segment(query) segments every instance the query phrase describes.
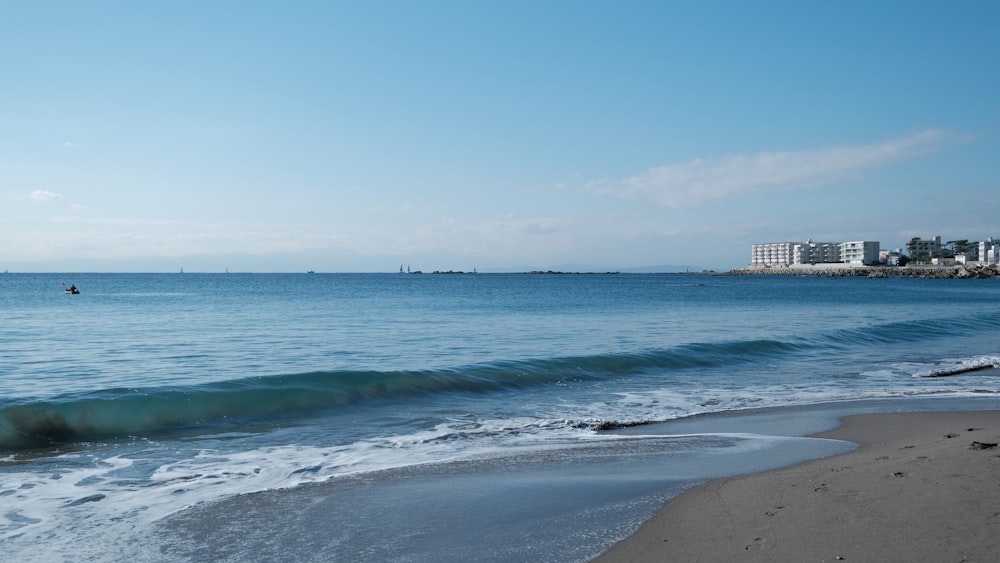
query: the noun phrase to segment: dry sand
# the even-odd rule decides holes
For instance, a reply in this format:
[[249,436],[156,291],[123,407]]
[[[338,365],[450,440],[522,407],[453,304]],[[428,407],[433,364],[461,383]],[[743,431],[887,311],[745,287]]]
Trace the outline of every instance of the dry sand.
[[807,562],[838,561],[857,562],[922,561],[935,562],[1000,562],[1000,447],[976,448],[975,443],[1000,443],[1000,411],[974,411],[859,415],[846,418],[842,427],[818,436],[858,442],[862,446],[853,452],[770,472],[714,481],[688,491],[669,502],[651,521],[594,561],[601,562]]

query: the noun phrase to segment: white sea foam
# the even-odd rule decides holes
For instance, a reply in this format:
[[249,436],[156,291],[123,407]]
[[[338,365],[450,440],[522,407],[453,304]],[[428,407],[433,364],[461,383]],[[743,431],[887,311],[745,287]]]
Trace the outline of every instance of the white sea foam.
[[486,456],[549,444],[575,442],[588,433],[570,420],[538,420],[522,418],[476,422],[458,421],[442,423],[433,428],[409,434],[367,439],[351,444],[325,447],[297,444],[241,450],[205,448],[174,456],[164,451],[165,444],[141,443],[132,451],[121,446],[108,447],[117,454],[101,457],[101,448],[53,457],[50,462],[57,468],[49,472],[6,470],[0,474],[0,495],[4,508],[0,521],[0,543],[8,555],[31,561],[39,545],[45,544],[50,557],[72,560],[99,559],[110,544],[148,528],[151,523],[187,507],[240,494],[293,487],[308,482],[318,482],[345,475],[444,461],[473,456]]

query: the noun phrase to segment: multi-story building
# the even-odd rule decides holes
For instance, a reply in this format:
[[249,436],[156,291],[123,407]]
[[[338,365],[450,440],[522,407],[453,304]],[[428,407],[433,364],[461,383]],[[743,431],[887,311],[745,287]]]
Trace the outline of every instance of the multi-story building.
[[991,237],[989,237],[984,241],[979,243],[979,261],[984,264],[989,265],[994,265],[1000,263],[1000,242],[996,241]]
[[763,243],[752,245],[752,254],[751,265],[774,266],[782,266],[820,264],[877,264],[879,260],[879,243],[875,241],[860,241],[847,243],[806,241],[802,242]]
[[870,265],[879,263],[879,256],[880,244],[876,241],[855,241],[840,243],[840,262],[847,264],[851,264]]
[[841,261],[840,248],[839,243],[806,241],[805,243],[796,243],[793,254],[795,264],[810,264],[837,263]]
[[752,256],[751,265],[789,265],[794,263],[794,248],[797,243],[791,242],[785,242],[781,243],[765,243],[752,245]]
[[942,254],[942,249],[941,236],[936,236],[932,239],[922,239],[918,237],[913,237],[907,244],[907,251],[910,257],[915,260],[928,260],[934,257],[940,257]]

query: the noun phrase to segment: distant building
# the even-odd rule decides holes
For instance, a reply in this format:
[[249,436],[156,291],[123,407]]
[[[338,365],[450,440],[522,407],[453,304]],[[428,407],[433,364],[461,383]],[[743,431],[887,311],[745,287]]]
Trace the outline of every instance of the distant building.
[[889,266],[898,266],[902,255],[902,249],[897,248],[893,250],[879,250],[879,263]]
[[994,265],[1000,263],[1000,242],[994,240],[992,237],[988,237],[985,241],[979,243],[979,261],[986,265]]
[[932,239],[922,239],[918,237],[912,238],[907,244],[907,252],[912,260],[925,261],[929,261],[933,258],[942,256],[942,249],[941,236],[936,236]]
[[793,255],[795,264],[812,264],[835,263],[841,262],[841,251],[839,243],[806,241],[806,243],[799,243],[795,245]]
[[752,245],[751,266],[781,266],[823,264],[834,264],[869,265],[879,263],[879,241],[831,242],[815,242],[810,240],[805,242],[762,243]]
[[752,254],[751,265],[781,265],[786,266],[794,263],[794,249],[796,245],[801,243],[787,242],[781,243],[770,243],[756,244],[752,245]]
[[845,264],[862,265],[871,265],[879,263],[879,242],[875,241],[854,241],[848,242],[840,243],[840,261]]

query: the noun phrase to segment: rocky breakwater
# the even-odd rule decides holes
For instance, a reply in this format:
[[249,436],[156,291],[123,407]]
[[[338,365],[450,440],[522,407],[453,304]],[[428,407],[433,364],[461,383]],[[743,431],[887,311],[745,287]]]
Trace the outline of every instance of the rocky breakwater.
[[825,265],[765,266],[767,267],[755,266],[728,271],[728,275],[767,275],[843,277],[856,276],[872,278],[909,277],[928,279],[1000,279],[1000,271],[994,266],[965,265],[945,266],[909,266],[897,267]]

